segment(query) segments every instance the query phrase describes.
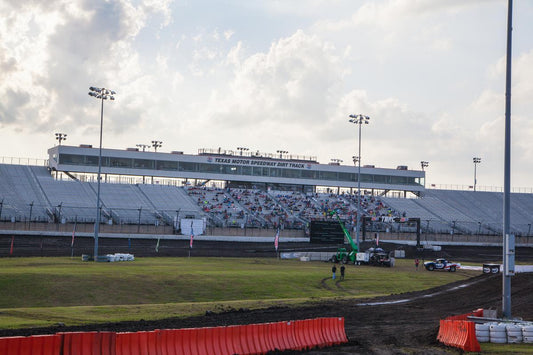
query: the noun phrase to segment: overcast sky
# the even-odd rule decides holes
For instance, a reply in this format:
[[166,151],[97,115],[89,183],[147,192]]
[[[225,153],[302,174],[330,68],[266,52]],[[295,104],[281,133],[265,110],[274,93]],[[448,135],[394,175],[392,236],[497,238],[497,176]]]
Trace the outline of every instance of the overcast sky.
[[[104,147],[121,149],[157,140],[164,141],[160,152],[177,150],[195,154],[201,148],[235,149],[239,146],[270,153],[281,149],[297,155],[316,156],[322,164],[337,158],[352,166],[351,157],[357,154],[357,126],[348,122],[350,113],[371,116],[370,124],[362,127],[362,163],[391,168],[401,165],[420,170],[420,160],[428,161],[427,180],[430,184],[472,185],[474,172],[473,156],[483,159],[477,168],[478,186],[503,186],[504,113],[507,0],[344,0],[214,1],[150,0],[144,1],[0,0],[0,156],[11,157],[47,158],[46,150],[55,145],[54,132],[68,133],[67,145],[99,144],[100,102],[87,95],[89,86],[106,87],[117,91],[116,100],[104,103]],[[514,11],[512,114],[512,187],[533,187],[533,1],[516,0]]]

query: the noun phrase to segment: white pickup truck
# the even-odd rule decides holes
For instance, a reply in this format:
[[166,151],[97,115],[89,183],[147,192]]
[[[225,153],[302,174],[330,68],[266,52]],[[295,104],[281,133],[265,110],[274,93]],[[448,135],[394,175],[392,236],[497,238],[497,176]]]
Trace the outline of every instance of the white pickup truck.
[[440,258],[441,259],[437,259],[434,261],[429,261],[424,263],[424,267],[429,271],[440,270],[446,270],[450,272],[454,272],[461,267],[460,263],[456,263],[447,261],[446,259]]

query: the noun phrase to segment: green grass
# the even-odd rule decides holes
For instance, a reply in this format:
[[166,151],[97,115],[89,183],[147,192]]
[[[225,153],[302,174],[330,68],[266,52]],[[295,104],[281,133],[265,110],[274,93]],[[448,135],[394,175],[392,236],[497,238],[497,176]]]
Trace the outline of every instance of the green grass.
[[483,354],[497,355],[501,355],[514,354],[512,355],[521,354],[533,354],[533,344],[503,344],[485,343],[481,343],[481,349]]
[[399,260],[394,268],[386,268],[363,266],[346,266],[346,279],[337,286],[331,279],[331,264],[320,262],[303,262],[292,260],[226,258],[140,258],[132,262],[103,263],[83,262],[76,258],[2,258],[0,262],[0,329],[53,325],[60,322],[70,325],[126,320],[153,319],[176,316],[187,316],[204,313],[207,309],[217,311],[232,308],[258,308],[284,304],[298,304],[330,298],[359,298],[401,293],[425,289],[477,275],[477,272],[459,271],[455,273],[415,271],[411,260]]

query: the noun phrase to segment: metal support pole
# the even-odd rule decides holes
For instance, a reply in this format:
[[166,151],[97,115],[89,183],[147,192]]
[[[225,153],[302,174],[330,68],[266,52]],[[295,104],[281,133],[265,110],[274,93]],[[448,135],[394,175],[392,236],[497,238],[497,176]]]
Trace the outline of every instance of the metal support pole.
[[102,145],[103,123],[103,109],[104,97],[102,94],[101,103],[101,116],[100,125],[99,148],[98,168],[97,181],[97,197],[96,212],[97,212],[95,225],[94,228],[94,241],[95,239],[94,248],[94,261],[97,261],[98,253],[98,244],[100,221],[101,217],[100,216],[100,199],[101,171],[102,161],[101,163],[102,157]]
[[359,123],[358,152],[358,181],[357,188],[358,192],[357,201],[357,208],[356,239],[356,243],[358,251],[360,251],[360,225],[362,216],[361,215],[361,205],[360,188],[361,172],[360,174],[361,168],[361,123]]
[[509,243],[509,238],[515,237],[510,235],[510,176],[511,154],[511,75],[512,53],[512,18],[513,0],[508,0],[507,42],[506,75],[505,119],[505,142],[504,165],[504,182],[503,231],[504,247],[503,254],[504,270],[503,277],[502,313],[504,318],[511,319],[511,280],[512,272],[508,272],[510,264],[514,264],[514,250],[509,250],[510,245],[515,243]]

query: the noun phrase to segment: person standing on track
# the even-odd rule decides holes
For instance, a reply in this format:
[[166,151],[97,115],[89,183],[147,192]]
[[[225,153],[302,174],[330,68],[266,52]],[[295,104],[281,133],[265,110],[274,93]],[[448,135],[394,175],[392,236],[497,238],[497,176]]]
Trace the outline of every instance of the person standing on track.
[[332,270],[332,280],[335,280],[336,278],[336,270],[337,270],[335,265],[333,265]]
[[345,267],[343,264],[340,268],[340,280],[344,280],[345,271]]
[[419,261],[419,259],[417,258],[415,258],[415,265],[416,271],[418,271]]

